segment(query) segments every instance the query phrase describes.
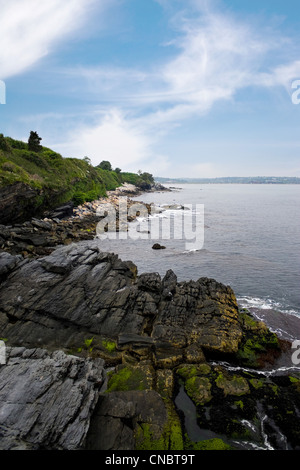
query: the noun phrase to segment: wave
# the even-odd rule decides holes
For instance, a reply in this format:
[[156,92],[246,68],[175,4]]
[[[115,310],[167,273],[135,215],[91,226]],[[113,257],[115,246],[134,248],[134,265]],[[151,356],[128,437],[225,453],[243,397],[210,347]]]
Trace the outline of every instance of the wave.
[[237,298],[238,303],[241,308],[245,308],[250,311],[257,320],[262,321],[268,326],[270,330],[277,334],[280,337],[292,341],[300,339],[300,314],[299,310],[292,308],[288,308],[281,302],[267,298],[265,299],[247,296]]
[[300,310],[292,307],[287,308],[283,302],[275,301],[274,299],[266,298],[262,298],[247,296],[241,296],[237,298],[237,300],[241,307],[248,308],[255,308],[263,310],[272,310],[279,311],[286,314],[293,315],[300,318]]

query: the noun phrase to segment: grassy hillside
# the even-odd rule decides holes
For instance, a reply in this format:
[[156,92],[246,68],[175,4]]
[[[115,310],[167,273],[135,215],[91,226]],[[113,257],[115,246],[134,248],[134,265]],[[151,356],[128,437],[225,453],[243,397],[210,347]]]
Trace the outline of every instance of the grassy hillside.
[[[107,192],[115,189],[125,182],[129,182],[142,187],[152,181],[152,175],[146,174],[123,173],[118,169],[114,171],[92,166],[88,158],[83,159],[71,158],[64,158],[58,153],[46,147],[40,146],[36,152],[31,149],[29,144],[0,134],[0,223],[7,223],[13,219],[12,206],[17,207],[19,213],[24,205],[24,217],[32,216],[70,201],[77,205],[87,201],[91,201],[106,196]],[[17,220],[23,217],[18,215]]]
[[76,203],[84,202],[82,200],[92,200],[105,195],[107,190],[112,190],[121,185],[122,180],[121,175],[112,171],[108,171],[93,167],[85,160],[73,158],[64,158],[59,154],[46,147],[42,147],[40,152],[35,152],[28,150],[28,144],[24,142],[15,140],[9,137],[4,137],[0,133],[0,187],[11,185],[18,182],[24,183],[32,188],[39,190],[40,194],[48,195],[52,194],[54,198],[53,204],[58,204],[72,200]]

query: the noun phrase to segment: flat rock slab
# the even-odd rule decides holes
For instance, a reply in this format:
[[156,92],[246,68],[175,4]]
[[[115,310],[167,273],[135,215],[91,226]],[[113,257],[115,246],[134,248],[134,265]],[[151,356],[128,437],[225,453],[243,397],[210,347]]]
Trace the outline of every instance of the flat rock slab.
[[82,359],[74,356],[69,356],[60,351],[50,353],[41,349],[30,349],[21,348],[8,348],[6,364],[0,366],[0,450],[36,450],[41,449],[72,450],[81,449],[89,427],[91,415],[96,405],[104,379],[103,360]]

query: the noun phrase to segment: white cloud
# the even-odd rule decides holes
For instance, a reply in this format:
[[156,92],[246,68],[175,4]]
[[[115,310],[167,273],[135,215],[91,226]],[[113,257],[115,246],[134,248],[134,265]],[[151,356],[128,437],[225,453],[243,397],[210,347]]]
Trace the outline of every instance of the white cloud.
[[[218,12],[209,7],[210,2],[194,2],[198,10],[197,15],[189,19],[184,12],[176,14],[177,37],[171,44],[177,48],[177,56],[167,63],[155,69],[152,63],[148,70],[128,69],[98,66],[63,71],[82,86],[84,80],[86,84],[85,91],[94,94],[96,100],[107,106],[106,114],[90,127],[83,126],[73,133],[79,137],[75,143],[72,135],[72,147],[90,157],[95,164],[104,159],[110,160],[114,166],[136,169],[140,165],[150,164],[156,175],[169,168],[169,159],[165,156],[155,156],[154,143],[187,119],[206,115],[219,100],[232,100],[237,92],[249,86],[258,86],[269,87],[286,85],[288,78],[299,70],[299,62],[291,62],[286,65],[278,65],[266,70],[264,64],[277,48],[281,49],[286,42],[285,38],[277,37],[274,42],[274,33],[269,29],[267,33],[257,29],[254,25],[237,19],[230,15]],[[191,173],[212,176],[219,170],[209,163],[202,163],[194,167]],[[119,108],[111,110],[111,106],[118,103]]]
[[[33,66],[38,61],[49,53],[57,43],[60,40],[83,25],[91,8],[96,5],[96,0],[49,0],[45,1],[35,0],[0,0],[0,71],[1,79],[6,79],[22,72]],[[107,0],[103,0],[97,4],[97,8],[106,5]]]
[[[233,99],[238,91],[250,86],[272,87],[277,86],[286,86],[300,68],[300,61],[291,61],[286,64],[267,69],[264,65],[272,55],[288,44],[286,38],[276,35],[270,28],[265,31],[259,30],[256,25],[235,18],[229,14],[221,13],[211,8],[212,4],[204,0],[187,2],[197,7],[197,14],[192,18],[187,17],[185,11],[176,14],[176,37],[172,42],[172,46],[177,48],[178,52],[177,56],[165,64],[158,67],[153,64],[146,70],[98,66],[65,70],[65,74],[77,82],[77,89],[83,89],[84,93],[94,95],[96,102],[109,103],[116,103],[124,109],[137,109],[152,130],[155,128],[161,132],[163,128],[168,129],[190,117],[206,115],[217,102]],[[170,2],[157,0],[167,6]]]
[[287,64],[277,66],[269,73],[265,73],[258,77],[257,84],[266,87],[276,87],[278,86],[283,87],[289,92],[293,91],[291,89],[292,80],[293,81],[300,78],[300,60],[296,60]]
[[126,162],[126,167],[134,165],[150,156],[150,142],[143,131],[144,130],[134,125],[117,109],[110,109],[95,126],[80,126],[70,134],[69,142],[64,146],[60,145],[59,148],[63,147],[68,154],[79,157],[88,156],[94,165],[98,164],[103,160],[109,160],[114,167],[119,167],[123,168]]
[[[287,50],[288,41],[269,27],[261,29],[252,22],[215,9],[212,1],[190,0],[186,2],[176,2],[176,6],[193,7],[193,15],[188,11],[177,11],[171,22],[175,30],[172,44],[172,57],[164,65],[152,63],[144,70],[107,65],[79,66],[59,71],[59,92],[78,94],[82,90],[81,103],[88,99],[90,108],[83,111],[80,117],[84,123],[78,124],[79,116],[74,120],[73,129],[61,144],[52,145],[65,155],[76,156],[89,156],[95,165],[102,160],[110,160],[114,166],[136,170],[140,165],[146,171],[153,167],[153,173],[158,174],[162,168],[167,169],[172,156],[156,155],[155,145],[159,139],[189,119],[206,115],[219,101],[232,100],[239,91],[251,86],[269,87],[288,86],[289,80],[300,74],[300,62],[286,56],[286,63],[281,64],[275,53]],[[59,40],[82,25],[90,7],[111,4],[112,0],[50,0],[43,2],[36,0],[13,0],[9,3],[0,0],[3,11],[0,21],[1,46],[0,51],[0,74],[2,79],[21,72],[32,65],[51,50]],[[211,176],[216,169],[205,163],[193,169]],[[157,0],[171,14],[174,3],[163,0]],[[89,113],[90,124],[86,124]],[[96,104],[91,110],[91,102]],[[174,47],[177,54],[174,58]]]

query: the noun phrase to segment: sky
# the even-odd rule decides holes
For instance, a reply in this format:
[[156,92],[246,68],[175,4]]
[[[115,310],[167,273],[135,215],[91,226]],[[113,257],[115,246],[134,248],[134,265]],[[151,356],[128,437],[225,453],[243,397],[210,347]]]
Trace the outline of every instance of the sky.
[[0,0],[0,133],[27,142],[31,129],[39,133],[44,146],[52,148],[66,157],[89,158],[94,166],[105,160],[125,171],[146,171],[161,177],[209,178],[231,176],[300,176],[300,0],[48,0]]

